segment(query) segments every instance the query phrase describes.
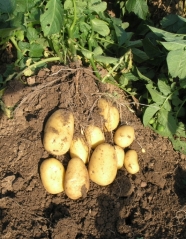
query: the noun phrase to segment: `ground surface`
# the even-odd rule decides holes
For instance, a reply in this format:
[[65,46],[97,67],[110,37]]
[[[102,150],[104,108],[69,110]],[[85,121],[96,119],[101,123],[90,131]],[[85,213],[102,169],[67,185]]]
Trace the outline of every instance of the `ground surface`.
[[[50,69],[45,69],[40,71],[38,75],[27,80],[29,86],[25,86],[20,82],[11,81],[3,99],[7,106],[13,106],[17,104],[13,119],[8,120],[1,112],[0,119],[0,229],[1,239],[41,239],[134,239],[186,239],[186,157],[174,151],[169,141],[160,137],[148,128],[144,128],[140,119],[136,116],[135,107],[130,105],[124,94],[112,86],[100,84],[93,75],[90,69],[67,69],[61,66],[54,66]],[[120,124],[128,124],[134,127],[136,134],[136,139],[130,147],[138,152],[140,168],[140,172],[133,176],[127,173],[124,168],[118,171],[116,179],[112,184],[106,187],[99,186],[91,182],[90,190],[85,198],[74,201],[70,199],[63,193],[56,195],[48,194],[43,187],[39,175],[39,166],[42,160],[50,156],[44,149],[42,144],[43,128],[47,119],[52,112],[59,108],[66,108],[72,111],[75,117],[75,128],[78,132],[91,122],[101,127],[103,123],[97,112],[97,99],[106,96],[115,102],[120,112]],[[149,1],[152,16],[158,21],[168,13],[182,11],[182,1],[167,1]],[[6,59],[6,53],[0,63],[10,61],[14,58],[9,48],[10,52]],[[67,153],[64,157],[58,157],[66,168],[69,158]],[[112,143],[112,134],[106,134],[107,141]],[[142,153],[140,145],[147,151]]]
[[[9,120],[1,114],[0,125],[1,130],[0,139],[0,165],[1,195],[0,202],[2,226],[2,239],[9,238],[17,238],[75,239],[110,239],[138,238],[149,239],[186,238],[186,170],[185,157],[174,151],[168,140],[160,137],[147,128],[144,128],[139,118],[127,107],[128,103],[122,93],[112,86],[98,83],[89,69],[68,70],[61,66],[54,66],[50,69],[41,70],[37,76],[28,80],[35,85],[25,87],[20,83],[12,81],[4,96],[4,102],[10,106],[18,102],[13,119]],[[108,96],[115,101],[120,112],[121,124],[129,124],[134,127],[136,134],[136,139],[130,148],[135,149],[139,156],[140,172],[133,176],[127,173],[124,168],[118,171],[116,180],[110,185],[106,187],[99,186],[91,182],[90,190],[85,198],[74,201],[70,199],[63,193],[56,195],[51,195],[45,191],[41,183],[38,170],[40,162],[49,156],[42,146],[42,135],[44,123],[50,114],[58,108],[66,108],[72,111],[75,117],[75,126],[77,133],[91,122],[102,127],[102,123],[97,110],[97,99],[104,96]],[[70,156],[67,154],[58,158],[66,166]],[[112,143],[112,135],[107,135],[107,140]],[[147,153],[142,153],[139,143],[145,149]]]

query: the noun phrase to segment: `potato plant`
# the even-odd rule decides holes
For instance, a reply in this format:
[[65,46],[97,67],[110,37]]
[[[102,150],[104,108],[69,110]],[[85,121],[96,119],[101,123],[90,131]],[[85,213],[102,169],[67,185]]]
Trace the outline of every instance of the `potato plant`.
[[[121,12],[121,16],[110,16],[107,11],[107,2],[99,0],[81,0],[77,1],[73,0],[48,0],[42,1],[36,0],[32,1],[12,0],[7,1],[2,1],[0,8],[0,49],[3,51],[8,46],[13,46],[16,51],[16,60],[7,66],[6,70],[0,76],[0,107],[8,117],[13,117],[13,108],[5,105],[2,100],[2,96],[8,82],[12,79],[21,79],[22,75],[29,76],[35,73],[36,70],[44,66],[49,62],[60,62],[64,64],[68,63],[68,59],[72,61],[76,60],[80,57],[82,61],[90,64],[99,80],[112,83],[123,89],[126,93],[134,99],[136,98],[140,107],[142,117],[142,121],[145,127],[148,126],[161,135],[169,138],[176,150],[186,154],[185,142],[186,136],[186,123],[185,119],[186,113],[186,96],[185,98],[186,80],[185,26],[186,20],[182,16],[170,14],[155,25],[152,20],[148,8],[147,2],[143,0],[118,0],[113,4],[113,8],[119,6]],[[109,72],[102,78],[99,73],[98,66]]]

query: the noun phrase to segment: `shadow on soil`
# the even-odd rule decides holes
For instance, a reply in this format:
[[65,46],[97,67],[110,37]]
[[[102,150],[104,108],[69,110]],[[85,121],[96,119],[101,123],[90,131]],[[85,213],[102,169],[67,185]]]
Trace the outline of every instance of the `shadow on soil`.
[[45,217],[50,219],[51,222],[55,224],[56,223],[61,219],[68,217],[70,217],[69,211],[68,210],[66,206],[66,205],[57,204],[53,203],[51,203],[48,208],[45,209],[44,214]]
[[175,172],[175,176],[174,177],[175,181],[174,186],[175,193],[176,193],[179,199],[179,203],[182,205],[185,205],[186,203],[186,170],[184,170],[179,166],[178,166]]
[[[133,187],[129,178],[123,175],[123,171],[119,170],[118,175],[116,179],[108,188],[110,191],[110,196],[103,194],[99,195],[97,199],[99,207],[99,212],[95,219],[95,225],[100,234],[101,235],[99,239],[112,239],[116,238],[119,239],[124,238],[125,235],[132,235],[131,227],[133,216],[135,212],[135,208],[131,208],[131,205],[134,199],[133,191],[134,191]],[[91,237],[86,238],[91,239]]]

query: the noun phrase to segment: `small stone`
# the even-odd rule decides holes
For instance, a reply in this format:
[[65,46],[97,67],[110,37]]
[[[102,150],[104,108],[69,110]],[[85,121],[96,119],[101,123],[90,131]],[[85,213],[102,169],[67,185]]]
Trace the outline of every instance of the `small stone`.
[[97,214],[97,212],[93,210],[91,212],[91,216],[96,216]]
[[184,160],[186,159],[186,155],[182,154],[181,155],[181,159]]
[[28,77],[27,80],[28,85],[34,85],[35,83],[35,77]]
[[16,175],[10,175],[12,176],[8,176],[1,181],[1,185],[2,189],[0,190],[2,190],[2,194],[4,194],[8,191],[12,191],[13,190],[12,185],[13,180],[14,182],[15,176]]
[[153,198],[153,196],[151,195],[150,196],[149,194],[148,199],[150,202]]
[[141,182],[141,185],[140,185],[142,188],[147,186],[147,183],[145,182]]

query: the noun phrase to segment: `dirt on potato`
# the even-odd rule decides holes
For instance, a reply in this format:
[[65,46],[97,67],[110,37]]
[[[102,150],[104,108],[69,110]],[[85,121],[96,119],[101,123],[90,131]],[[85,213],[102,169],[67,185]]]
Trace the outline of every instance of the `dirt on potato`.
[[[136,116],[135,107],[125,97],[124,93],[112,85],[99,83],[89,68],[69,68],[58,65],[48,69],[43,69],[36,75],[26,80],[33,83],[28,86],[24,86],[19,82],[11,81],[3,97],[4,103],[8,106],[16,106],[13,118],[9,119],[2,113],[0,117],[0,180],[1,184],[0,199],[0,231],[2,239],[41,238],[48,239],[143,239],[162,239],[173,238],[186,239],[186,157],[174,151],[169,141],[159,136],[148,128],[144,128],[140,119]],[[140,167],[140,172],[134,175],[129,174],[124,168],[118,169],[117,177],[111,185],[103,187],[91,182],[89,191],[86,197],[76,200],[71,200],[63,193],[52,195],[46,192],[41,182],[38,168],[43,160],[51,156],[44,149],[42,142],[44,126],[48,118],[55,110],[60,108],[72,111],[75,118],[75,127],[76,133],[83,133],[85,127],[91,123],[103,128],[103,121],[98,112],[97,102],[100,97],[107,97],[115,102],[120,112],[120,124],[127,124],[134,127],[136,139],[129,148],[137,150]],[[68,153],[58,158],[66,168],[70,157]],[[113,144],[113,133],[106,133],[106,141]],[[142,154],[142,148],[146,150]]]

